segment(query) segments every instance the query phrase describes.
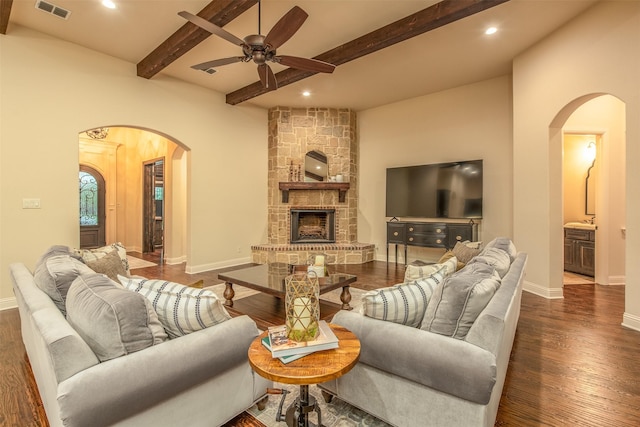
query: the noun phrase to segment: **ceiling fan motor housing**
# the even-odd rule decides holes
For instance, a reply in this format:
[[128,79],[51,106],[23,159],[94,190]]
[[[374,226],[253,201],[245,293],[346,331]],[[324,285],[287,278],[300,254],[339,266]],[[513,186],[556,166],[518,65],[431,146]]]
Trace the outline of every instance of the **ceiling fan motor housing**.
[[249,35],[244,38],[243,52],[248,59],[252,59],[257,65],[263,64],[267,61],[272,61],[275,54],[275,50],[271,49],[267,46],[264,45],[265,35],[255,35]]

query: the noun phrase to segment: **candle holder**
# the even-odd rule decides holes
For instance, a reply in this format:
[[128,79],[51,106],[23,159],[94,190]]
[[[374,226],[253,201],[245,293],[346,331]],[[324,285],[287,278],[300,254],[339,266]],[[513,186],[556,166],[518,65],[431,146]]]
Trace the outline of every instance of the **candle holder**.
[[315,339],[319,332],[318,325],[318,321],[320,317],[319,300],[319,285],[317,276],[312,272],[308,273],[297,273],[290,275],[285,278],[286,293],[285,300],[285,322],[288,338],[297,341],[310,341]]

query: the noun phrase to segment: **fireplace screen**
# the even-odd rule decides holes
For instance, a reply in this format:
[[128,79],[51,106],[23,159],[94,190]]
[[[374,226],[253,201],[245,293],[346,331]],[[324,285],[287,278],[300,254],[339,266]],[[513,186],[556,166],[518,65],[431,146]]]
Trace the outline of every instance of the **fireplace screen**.
[[291,243],[335,243],[335,210],[331,209],[326,210],[314,209],[291,209]]

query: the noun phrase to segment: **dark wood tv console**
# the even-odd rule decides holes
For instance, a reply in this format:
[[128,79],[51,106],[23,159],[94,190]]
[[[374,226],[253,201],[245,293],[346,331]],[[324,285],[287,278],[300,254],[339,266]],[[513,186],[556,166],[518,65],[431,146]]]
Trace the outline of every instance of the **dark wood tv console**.
[[404,245],[404,253],[405,265],[407,260],[407,246],[413,246],[452,249],[457,242],[466,241],[477,241],[478,237],[477,232],[477,224],[472,221],[465,223],[441,222],[411,222],[391,220],[387,222],[387,264],[389,261],[389,244],[395,244],[395,259],[397,264],[398,254],[398,245]]

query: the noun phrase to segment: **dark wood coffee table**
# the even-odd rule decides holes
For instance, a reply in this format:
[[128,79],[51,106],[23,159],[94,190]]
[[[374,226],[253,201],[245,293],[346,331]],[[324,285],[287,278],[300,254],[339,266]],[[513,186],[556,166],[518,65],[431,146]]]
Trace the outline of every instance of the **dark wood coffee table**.
[[[235,292],[233,288],[233,283],[283,299],[286,295],[285,284],[285,278],[295,272],[306,271],[306,266],[294,266],[283,263],[264,264],[218,274],[218,278],[225,281],[226,286],[224,293],[225,300],[224,304],[229,307],[233,307]],[[351,300],[349,286],[357,280],[357,276],[344,273],[331,273],[331,266],[328,266],[329,274],[324,277],[318,277],[320,295],[342,287],[340,298],[342,304],[341,308],[345,310],[353,309],[349,304]]]
[[[339,340],[339,348],[315,352],[287,364],[283,364],[278,358],[273,358],[270,351],[263,346],[260,340],[266,336],[267,330],[253,341],[248,351],[249,362],[255,372],[267,379],[282,383],[300,385],[300,394],[286,411],[284,422],[290,427],[309,427],[308,412],[317,411],[319,424],[321,426],[321,416],[320,409],[314,397],[309,394],[309,385],[328,381],[338,378],[350,371],[358,363],[360,352],[360,341],[351,331],[339,325],[329,324]],[[277,414],[277,421],[281,421],[282,414]]]

